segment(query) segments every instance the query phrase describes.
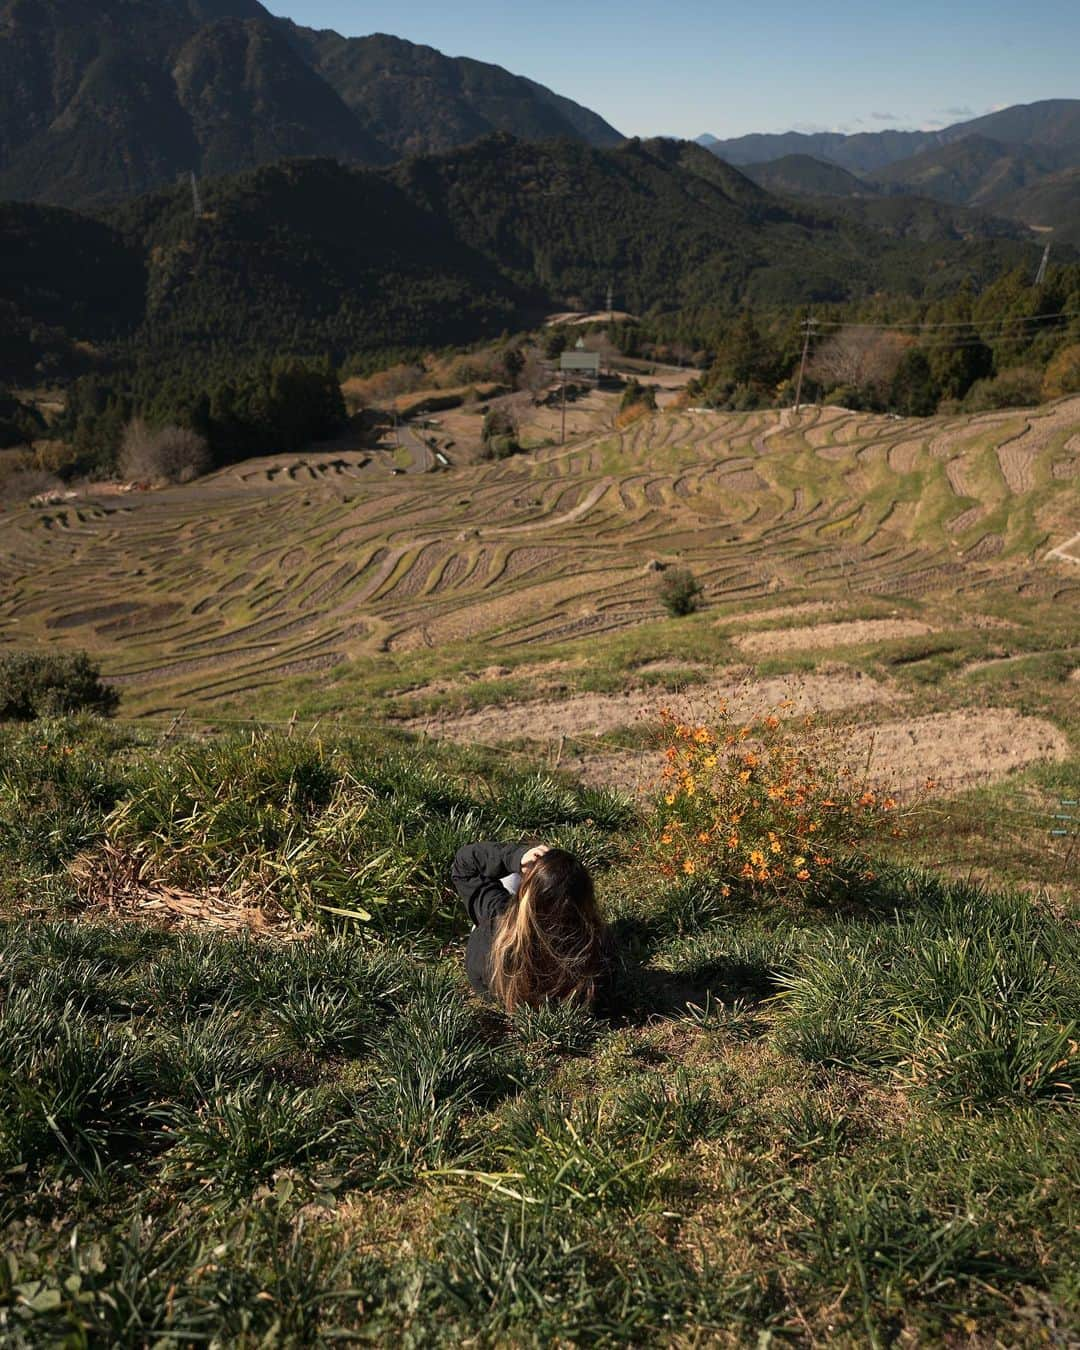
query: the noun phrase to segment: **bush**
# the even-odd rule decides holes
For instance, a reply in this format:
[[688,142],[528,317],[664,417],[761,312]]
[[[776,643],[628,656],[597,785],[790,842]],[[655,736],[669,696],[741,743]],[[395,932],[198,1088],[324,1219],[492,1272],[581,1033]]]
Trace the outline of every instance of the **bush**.
[[0,719],[19,720],[58,716],[84,711],[107,715],[114,713],[119,703],[119,695],[112,687],[101,683],[99,667],[83,652],[70,654],[37,655],[26,653],[14,653],[0,657]]
[[725,897],[734,886],[748,886],[776,894],[826,892],[851,869],[862,843],[897,830],[898,804],[891,796],[866,786],[847,765],[838,747],[815,732],[812,718],[792,715],[788,707],[743,722],[722,701],[709,725],[690,726],[663,712],[666,741],[663,794],[651,827],[656,831],[651,850],[661,874],[670,878],[702,878],[716,883]]
[[657,406],[655,389],[651,386],[645,386],[635,379],[631,379],[628,383],[620,400],[619,413],[624,413],[635,405],[640,405],[648,411],[655,411]]
[[1058,351],[1047,367],[1042,386],[1042,394],[1044,398],[1051,399],[1074,393],[1080,392],[1080,342],[1065,347]]
[[520,452],[520,447],[517,417],[514,408],[505,404],[489,407],[485,415],[482,430],[482,458],[500,460]]
[[703,589],[691,571],[685,568],[672,568],[663,573],[658,584],[658,592],[661,602],[669,614],[674,617],[684,616],[696,612],[700,607]]
[[191,430],[174,425],[153,430],[142,418],[136,418],[129,423],[124,432],[118,462],[120,475],[128,481],[156,483],[186,483],[207,472],[213,464],[207,440]]
[[13,505],[29,501],[34,498],[60,490],[63,485],[57,477],[44,469],[19,464],[6,466],[0,476],[0,501]]
[[995,378],[975,381],[964,400],[964,407],[966,412],[981,412],[1013,407],[1024,407],[1039,404],[1042,394],[1042,376],[1038,370],[1027,367],[1016,367],[1000,372]]

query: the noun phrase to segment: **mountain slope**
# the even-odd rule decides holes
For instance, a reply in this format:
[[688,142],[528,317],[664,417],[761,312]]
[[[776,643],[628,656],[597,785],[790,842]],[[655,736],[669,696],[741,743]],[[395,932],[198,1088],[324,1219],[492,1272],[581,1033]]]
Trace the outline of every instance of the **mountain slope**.
[[[1011,239],[965,238],[946,221],[911,228],[891,219],[850,218],[835,207],[903,207],[901,198],[831,203],[781,201],[697,145],[664,139],[603,150],[570,142],[519,142],[500,134],[441,156],[422,156],[385,169],[349,168],[331,160],[297,159],[204,183],[204,213],[196,220],[182,185],[123,204],[102,220],[34,205],[10,206],[0,217],[0,309],[7,305],[24,335],[37,323],[62,324],[71,342],[99,335],[117,356],[148,371],[188,369],[196,386],[207,368],[224,369],[260,352],[350,356],[461,344],[533,324],[551,308],[597,307],[610,282],[626,308],[645,314],[687,309],[728,313],[742,304],[774,306],[856,299],[879,293],[935,297],[969,282],[976,289],[1018,262],[1034,267],[1037,248]],[[922,202],[945,218],[958,209]],[[49,256],[64,284],[50,282]]]
[[450,58],[433,49],[384,34],[348,39],[337,34],[288,25],[298,48],[370,131],[397,155],[444,151],[499,130],[527,139],[550,139],[564,136],[599,145],[618,145],[623,136],[596,115],[536,83],[511,74],[499,67],[465,58]]
[[1014,145],[974,134],[942,147],[937,147],[887,167],[878,174],[878,181],[886,186],[924,195],[945,202],[990,207],[1059,168],[1062,152],[1049,148]]
[[1080,146],[1080,100],[1058,100],[1015,106],[938,130],[905,132],[892,130],[870,133],[809,133],[755,134],[723,140],[710,139],[709,149],[729,162],[739,165],[766,162],[798,153],[825,160],[860,175],[875,174],[893,163],[974,135],[1011,144],[1060,148]]
[[307,30],[271,15],[257,0],[49,0],[0,0],[0,197],[85,205],[115,201],[171,181],[181,174],[234,172],[296,155],[331,156],[350,163],[384,164],[409,151],[448,149],[501,129],[524,138],[564,138],[616,145],[621,135],[596,115],[536,83],[495,67],[382,36],[352,39]]
[[997,209],[1008,216],[1046,233],[1046,239],[1080,246],[1080,167],[1072,167],[1055,174],[1049,175],[1003,199]]
[[873,186],[838,166],[806,155],[788,155],[776,160],[742,166],[743,173],[769,192],[797,196],[834,197],[851,197],[870,196],[876,194]]

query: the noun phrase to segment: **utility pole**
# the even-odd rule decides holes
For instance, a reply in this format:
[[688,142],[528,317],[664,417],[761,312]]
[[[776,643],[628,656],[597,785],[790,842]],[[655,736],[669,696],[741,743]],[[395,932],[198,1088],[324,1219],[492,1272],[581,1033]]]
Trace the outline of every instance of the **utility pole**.
[[193,211],[195,219],[198,220],[202,214],[202,207],[201,198],[195,172],[191,171],[190,175],[193,203]]
[[1036,275],[1034,285],[1041,286],[1044,282],[1051,250],[1051,244],[1047,243]]
[[562,370],[562,377],[561,419],[561,444],[565,445],[566,435],[566,371]]
[[803,322],[804,341],[797,384],[794,412],[798,413],[801,405],[801,396],[807,361],[810,338],[817,321],[810,316]]

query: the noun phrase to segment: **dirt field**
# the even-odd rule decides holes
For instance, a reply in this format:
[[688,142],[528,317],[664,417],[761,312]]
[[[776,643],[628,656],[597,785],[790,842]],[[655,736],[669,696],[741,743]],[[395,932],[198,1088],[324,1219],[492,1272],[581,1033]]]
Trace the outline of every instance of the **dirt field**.
[[749,654],[766,655],[790,651],[830,650],[839,647],[853,646],[925,635],[934,631],[930,625],[920,620],[901,620],[885,619],[822,624],[809,627],[789,628],[746,635],[734,639],[735,645]]
[[[1011,709],[963,710],[884,722],[852,733],[844,745],[851,766],[876,786],[906,794],[917,793],[931,781],[935,791],[945,796],[968,787],[994,783],[1031,764],[1067,759],[1070,747],[1067,735],[1044,718],[1025,716]],[[636,795],[647,795],[657,789],[664,757],[655,750],[592,752],[577,742],[563,747],[563,763],[585,781],[596,786],[617,787]]]

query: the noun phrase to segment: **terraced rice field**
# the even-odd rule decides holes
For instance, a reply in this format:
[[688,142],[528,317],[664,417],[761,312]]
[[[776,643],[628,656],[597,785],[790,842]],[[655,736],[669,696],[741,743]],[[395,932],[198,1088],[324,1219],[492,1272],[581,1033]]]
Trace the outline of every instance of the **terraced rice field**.
[[411,652],[466,641],[509,654],[609,634],[661,615],[652,563],[687,565],[701,578],[711,608],[780,612],[788,595],[801,606],[852,597],[969,596],[974,610],[984,587],[1001,585],[1075,606],[1080,600],[1080,567],[1049,553],[1080,530],[1080,397],[1036,410],[969,418],[903,420],[828,409],[789,413],[720,414],[662,411],[620,432],[593,430],[565,448],[548,448],[495,465],[459,467],[443,473],[393,478],[379,456],[311,454],[243,462],[189,487],[122,495],[105,492],[0,516],[0,645],[84,647],[95,653],[133,711],[198,710],[377,652],[402,660]]

